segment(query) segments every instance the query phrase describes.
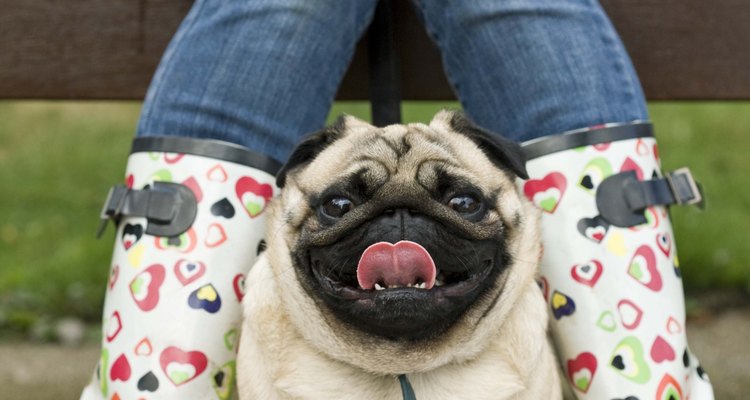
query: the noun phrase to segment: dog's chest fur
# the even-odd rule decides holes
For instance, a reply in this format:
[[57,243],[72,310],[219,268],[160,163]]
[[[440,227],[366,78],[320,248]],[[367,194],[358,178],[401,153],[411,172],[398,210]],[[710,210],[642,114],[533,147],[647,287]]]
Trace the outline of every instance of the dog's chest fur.
[[[319,352],[303,339],[289,320],[274,283],[273,271],[263,256],[248,276],[247,294],[244,300],[245,313],[241,342],[242,354],[238,366],[238,388],[243,399],[402,399],[401,390],[396,377],[376,375],[333,359]],[[543,336],[545,328],[543,323],[546,313],[541,295],[531,290],[517,301],[507,323],[520,329],[501,333],[477,357],[470,360],[452,362],[428,372],[408,374],[418,399],[557,399],[560,395],[549,382],[558,382],[553,369],[536,367],[554,363],[546,341],[530,344],[528,338]],[[533,349],[522,354],[512,351],[512,347]],[[377,357],[378,348],[372,347],[373,357]]]

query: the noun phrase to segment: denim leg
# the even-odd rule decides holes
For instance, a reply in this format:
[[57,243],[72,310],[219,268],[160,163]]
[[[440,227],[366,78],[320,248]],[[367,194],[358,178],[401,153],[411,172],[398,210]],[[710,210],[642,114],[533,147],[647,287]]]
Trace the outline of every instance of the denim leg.
[[173,135],[217,139],[240,144],[283,162],[299,137],[322,126],[335,96],[337,88],[352,56],[358,39],[368,25],[374,11],[375,1],[295,0],[215,1],[198,0],[176,33],[162,59],[148,92],[137,131],[138,136]]
[[[646,137],[558,151],[529,160],[527,167],[530,179],[520,183],[527,198],[541,209],[541,237],[545,250],[539,266],[540,281],[551,311],[550,328],[565,378],[577,399],[672,398],[713,399],[711,387],[687,345],[683,291],[667,209],[650,206],[646,211],[649,223],[629,228],[611,225],[601,217],[596,196],[600,180],[620,171],[633,170],[647,178],[660,173],[655,139]],[[481,126],[522,141],[606,123],[617,123],[648,119],[643,93],[628,56],[600,5],[594,0],[519,0],[475,1],[415,0],[429,31],[442,51],[445,68],[469,116]]]
[[451,83],[457,92],[467,114],[479,125],[517,140],[523,141],[602,123],[647,119],[647,110],[641,87],[630,60],[613,27],[597,1],[589,0],[537,0],[461,1],[415,0],[416,5],[429,32],[441,50],[444,64]]

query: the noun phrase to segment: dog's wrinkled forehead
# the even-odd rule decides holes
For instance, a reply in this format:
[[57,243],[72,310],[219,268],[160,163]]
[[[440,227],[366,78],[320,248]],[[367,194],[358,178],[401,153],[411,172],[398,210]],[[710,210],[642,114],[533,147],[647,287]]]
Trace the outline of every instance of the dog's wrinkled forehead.
[[418,178],[437,164],[445,170],[458,163],[456,151],[446,141],[438,142],[434,140],[434,132],[425,125],[413,124],[411,125],[394,125],[383,128],[374,128],[347,130],[348,140],[337,141],[323,151],[305,170],[301,172],[297,180],[299,187],[318,188],[333,185],[342,177],[353,177],[359,175],[362,181],[371,187],[378,187],[388,182],[401,182],[405,183],[423,180]]
[[[377,128],[365,122],[349,116],[340,118],[334,125],[312,135],[299,144],[277,178],[277,184],[283,188],[289,175],[294,175],[295,182],[301,188],[321,188],[335,183],[340,177],[366,173],[368,182],[402,181],[417,181],[424,184],[429,180],[435,181],[434,172],[438,170],[490,182],[503,178],[507,181],[515,175],[526,179],[525,162],[520,147],[515,143],[477,128],[457,112],[443,111],[436,115],[429,125],[421,124],[393,125],[383,128]],[[498,174],[498,168],[507,173]]]

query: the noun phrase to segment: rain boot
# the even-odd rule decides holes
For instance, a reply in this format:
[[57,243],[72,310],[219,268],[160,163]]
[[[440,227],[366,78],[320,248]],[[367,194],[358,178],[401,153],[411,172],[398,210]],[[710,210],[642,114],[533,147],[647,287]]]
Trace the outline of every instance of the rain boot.
[[544,252],[540,270],[540,284],[549,306],[552,334],[565,375],[577,399],[674,399],[708,400],[713,398],[711,386],[697,359],[689,350],[685,330],[684,296],[675,242],[667,207],[676,204],[700,204],[703,196],[687,168],[662,175],[659,154],[650,123],[634,122],[626,124],[608,124],[538,139],[524,144],[530,178],[521,185],[526,197],[542,210],[542,240]]
[[235,385],[235,356],[237,349],[245,276],[264,245],[264,209],[275,193],[274,176],[280,165],[271,159],[240,146],[218,141],[176,137],[142,137],[135,139],[126,174],[126,184],[112,187],[102,211],[103,225],[110,219],[116,222],[116,239],[104,306],[101,356],[91,384],[83,390],[82,399],[226,399],[232,396]]

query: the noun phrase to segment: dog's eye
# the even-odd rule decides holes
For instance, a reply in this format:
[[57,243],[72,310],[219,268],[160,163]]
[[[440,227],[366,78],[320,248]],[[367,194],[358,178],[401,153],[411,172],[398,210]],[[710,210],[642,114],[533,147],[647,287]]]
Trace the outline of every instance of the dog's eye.
[[451,198],[448,202],[448,206],[457,212],[463,214],[472,214],[476,213],[481,210],[482,206],[481,202],[472,196],[468,195],[458,195]]
[[337,196],[329,199],[321,206],[321,210],[326,216],[334,218],[340,218],[354,207],[354,203],[349,199],[341,196]]

